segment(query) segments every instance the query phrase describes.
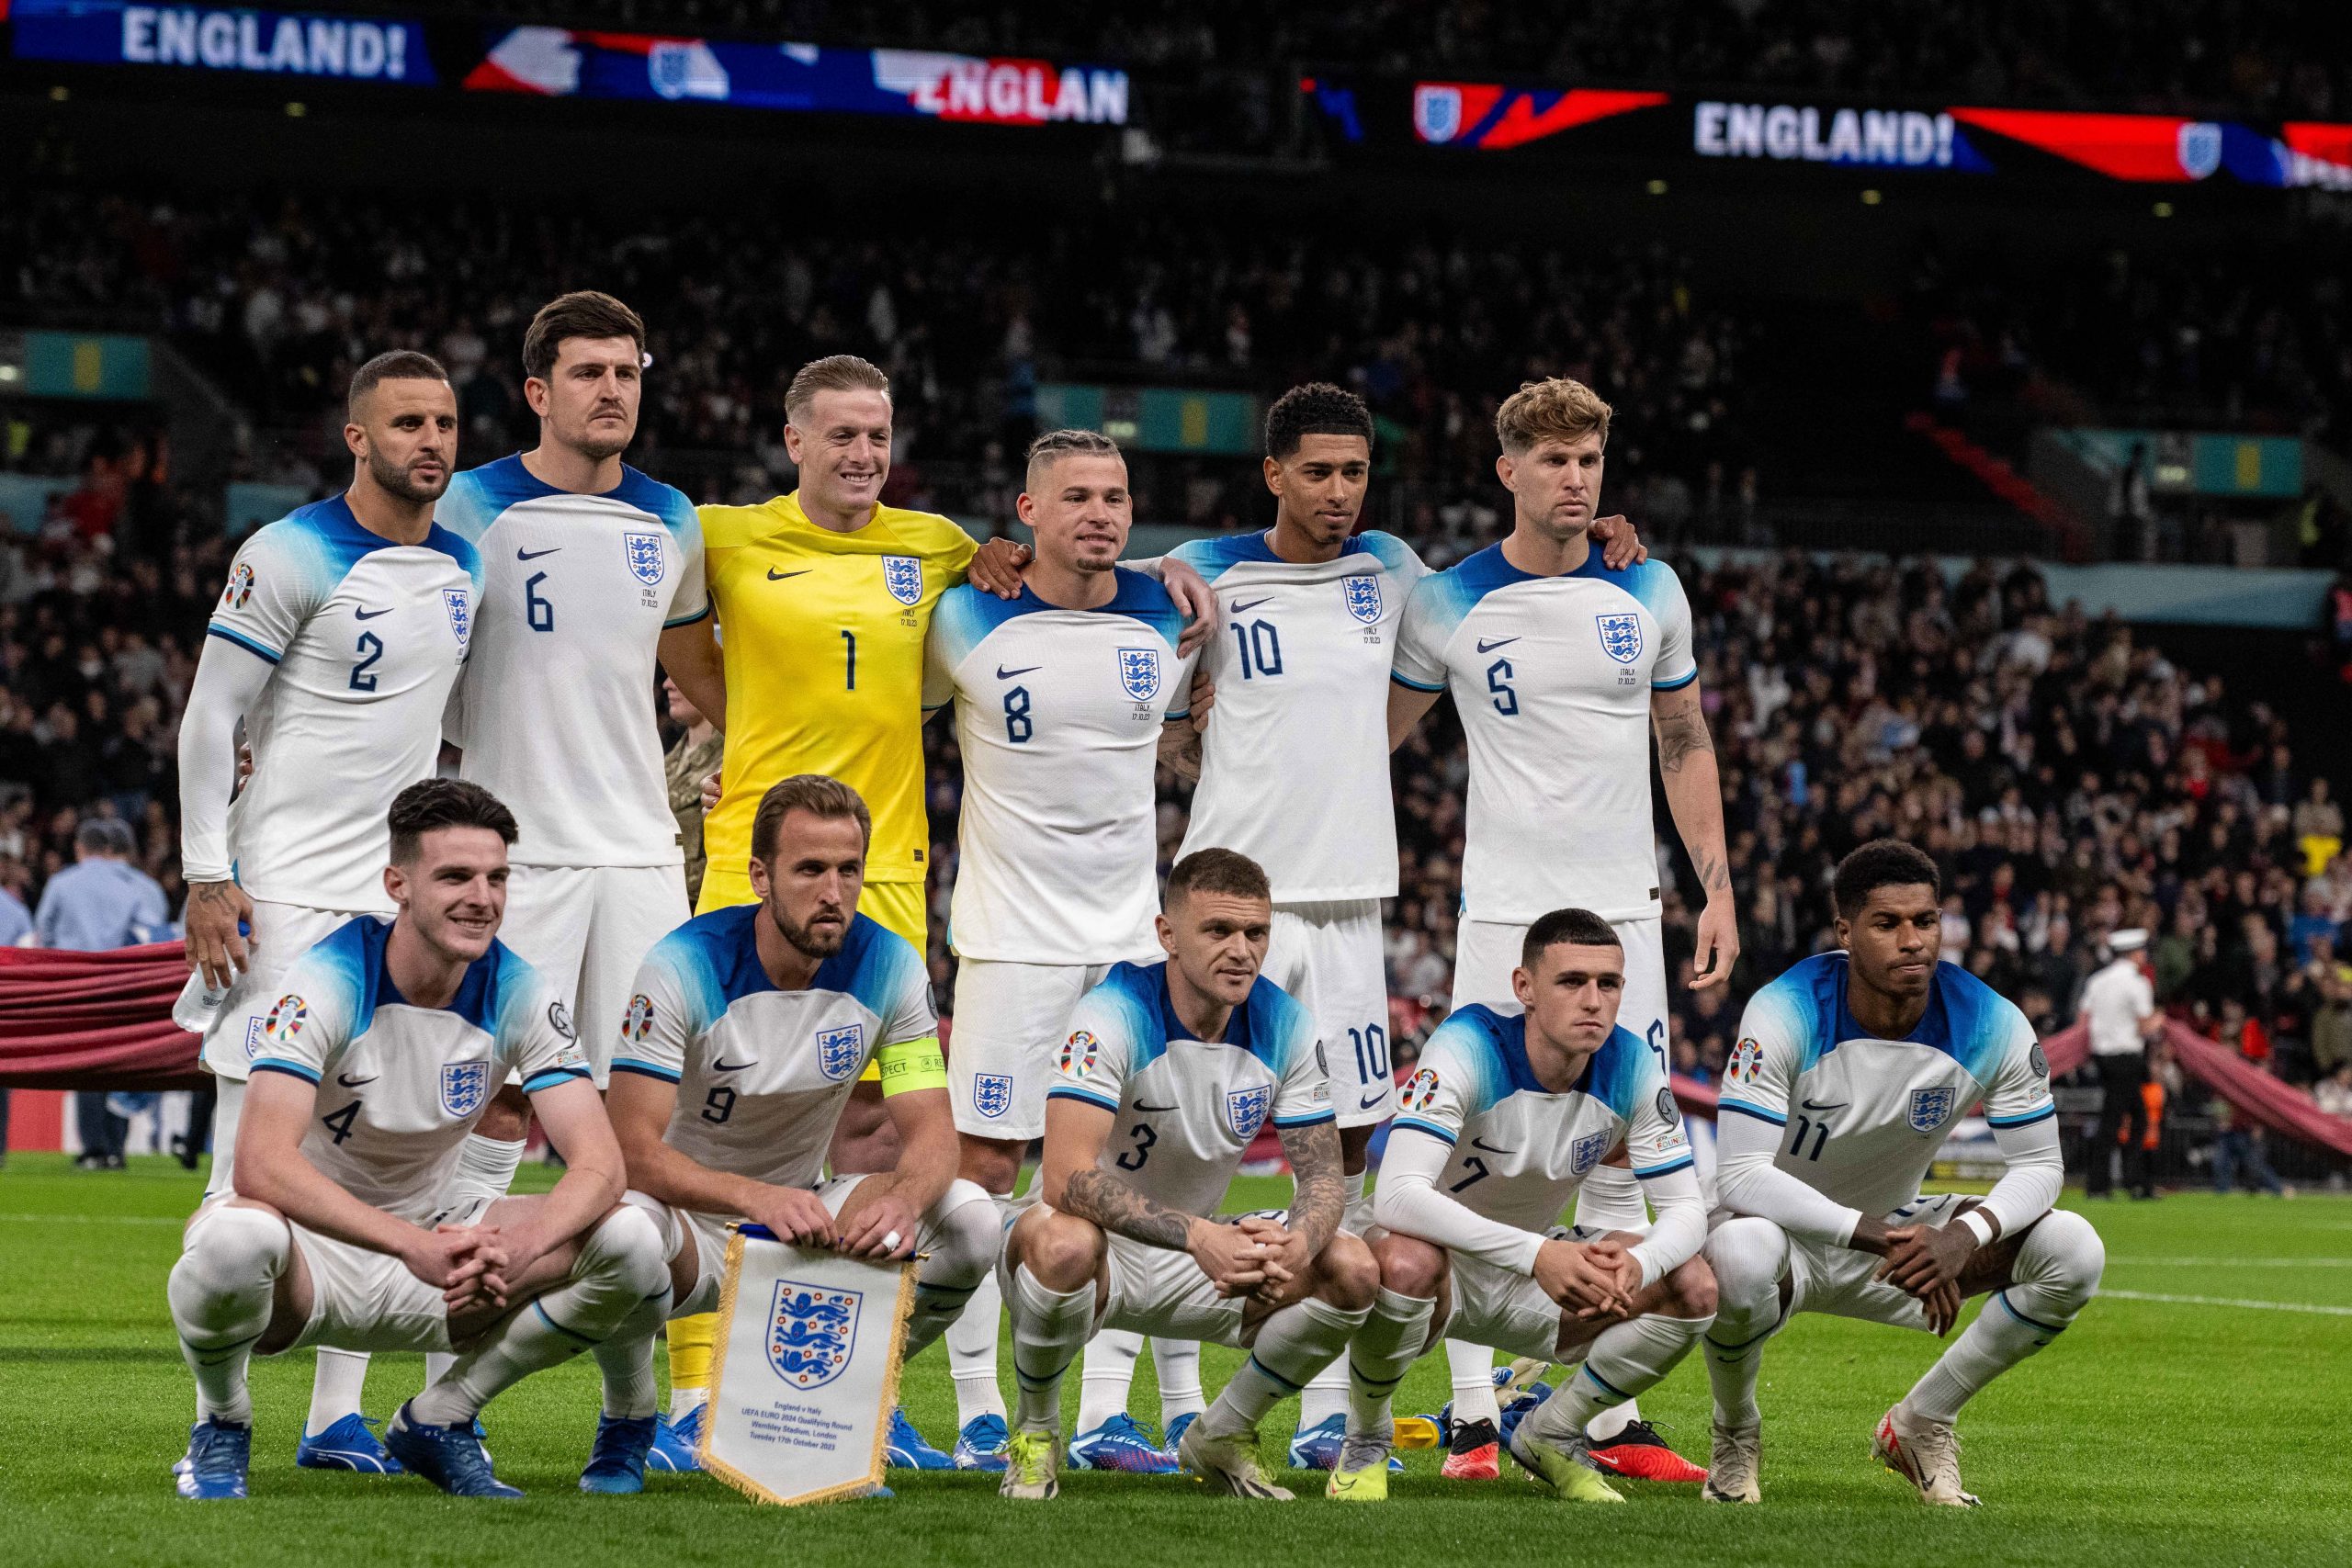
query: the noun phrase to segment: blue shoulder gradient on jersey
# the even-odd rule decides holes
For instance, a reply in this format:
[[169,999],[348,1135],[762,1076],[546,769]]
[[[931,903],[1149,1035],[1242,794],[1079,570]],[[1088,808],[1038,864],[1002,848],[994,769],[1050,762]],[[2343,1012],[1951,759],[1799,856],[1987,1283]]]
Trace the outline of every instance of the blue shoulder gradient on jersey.
[[[754,924],[762,906],[750,904],[727,907],[693,918],[662,939],[648,954],[647,964],[666,969],[679,991],[686,1034],[698,1036],[719,1020],[736,998],[775,987],[757,959]],[[637,1073],[676,1084],[681,1075],[671,1067],[628,1055],[617,1048],[609,1070]]]
[[[1483,1004],[1470,1004],[1452,1012],[1431,1035],[1423,1051],[1422,1065],[1438,1073],[1442,1081],[1450,1071],[1464,1079],[1458,1091],[1464,1123],[1493,1107],[1509,1090],[1509,1072],[1505,1060],[1505,1043],[1515,1021],[1523,1031],[1523,1020],[1506,1018]],[[1419,1132],[1452,1145],[1458,1140],[1455,1133],[1438,1123],[1409,1112],[1399,1112],[1392,1125]]]
[[[1742,1032],[1760,1039],[1767,1031],[1795,1043],[1797,1056],[1791,1072],[1791,1080],[1812,1067],[1835,1043],[1838,987],[1844,953],[1816,954],[1798,963],[1758,991],[1748,1003],[1748,1013],[1757,1019],[1758,1026]],[[1786,1125],[1786,1113],[1745,1100],[1726,1090],[1720,1094],[1718,1108],[1782,1126]]]
[[1191,566],[1206,581],[1213,584],[1228,570],[1245,562],[1269,562],[1283,564],[1271,548],[1266,531],[1252,531],[1236,534],[1214,536],[1186,540],[1168,552],[1169,557]]
[[[1688,615],[1687,600],[1678,608],[1678,600],[1683,599],[1679,580],[1669,566],[1652,558],[1619,570],[1606,566],[1600,551],[1595,549],[1573,575],[1607,581],[1637,600],[1649,613],[1653,620],[1663,628],[1672,615]],[[1653,689],[1666,691],[1679,690],[1696,679],[1696,668],[1677,677],[1653,681]]]
[[[469,981],[478,970],[484,979],[477,1004],[481,1015],[476,1021],[491,1030],[499,1047],[515,1057],[543,1010],[551,1009],[557,999],[541,981],[535,967],[502,943],[494,942],[490,953],[469,970]],[[542,1068],[523,1080],[521,1087],[525,1094],[536,1094],[569,1079],[594,1080],[585,1064]],[[461,987],[459,1000],[466,1000],[466,987]]]
[[[311,1009],[316,1028],[322,1004],[332,1005],[347,1021],[342,1044],[361,1037],[371,1021],[372,1001],[368,982],[373,950],[380,951],[380,935],[371,945],[369,927],[381,933],[390,928],[373,917],[361,916],[334,931],[295,961],[282,984],[281,995],[300,995]],[[321,1074],[304,1062],[265,1055],[253,1061],[248,1070],[281,1072],[317,1085]],[[322,1051],[322,1059],[334,1047]]]
[[[1015,599],[1004,600],[966,583],[944,592],[933,613],[929,636],[938,642],[939,662],[952,673],[991,635],[1019,617],[1057,610],[1024,586]],[[1121,566],[1115,570],[1116,591],[1112,601],[1093,611],[1080,613],[1120,615],[1141,623],[1158,634],[1171,656],[1182,634],[1182,617],[1162,586],[1149,576]],[[1166,716],[1171,719],[1184,716],[1182,709]]]
[[[312,605],[323,603],[368,550],[390,543],[363,528],[352,514],[345,498],[339,494],[300,508],[256,532],[250,545],[264,558],[259,571],[293,574]],[[284,649],[270,647],[243,629],[214,622],[208,626],[208,635],[238,646],[274,664],[282,659]],[[293,585],[279,585],[278,592],[287,592]]]
[[[1425,577],[1415,586],[1403,615],[1406,622],[1414,623],[1413,638],[1422,646],[1442,650],[1476,604],[1488,594],[1511,583],[1538,580],[1510,564],[1498,543],[1477,552],[1449,569]],[[1392,680],[1419,691],[1436,692],[1443,690],[1443,681],[1432,684],[1392,669]]]
[[[1165,996],[1164,964],[1143,965],[1117,963],[1085,999],[1084,1010],[1102,1029],[1115,1028],[1121,1037],[1114,1043],[1123,1050],[1126,1065],[1124,1076],[1131,1079],[1167,1052],[1168,1037],[1161,999]],[[1047,1090],[1047,1099],[1070,1099],[1115,1112],[1119,1102],[1092,1088],[1059,1077]]]
[[[682,553],[700,553],[702,535],[698,513],[692,501],[674,487],[655,479],[624,464],[622,484],[610,493],[616,498],[660,520],[674,538]],[[695,612],[663,621],[665,630],[694,624],[709,616],[714,612],[707,594],[703,607]]]
[[[1239,1012],[1247,1017],[1242,1032],[1250,1050],[1261,1058],[1280,1083],[1303,1058],[1313,1056],[1320,1036],[1309,1010],[1274,983],[1261,975]],[[1270,1118],[1277,1130],[1294,1130],[1336,1121],[1336,1112],[1328,1106],[1322,1110]]]
[[[1645,1106],[1657,1106],[1661,1092],[1671,1093],[1668,1077],[1658,1053],[1634,1033],[1619,1024],[1591,1060],[1584,1085],[1585,1093],[1604,1102],[1620,1121],[1630,1127],[1636,1113]],[[1694,1157],[1688,1149],[1657,1165],[1632,1167],[1636,1178],[1657,1179],[1693,1166]]]
[[[862,913],[854,916],[841,949],[820,964],[811,982],[811,988],[847,994],[886,1024],[895,1017],[910,988],[929,984],[925,963],[906,940]],[[876,1039],[875,1047],[902,1043],[895,1040]]]
[[[2033,1037],[2031,1028],[2019,1009],[1966,969],[1946,962],[1938,964],[1937,978],[1950,1034],[1945,1048],[1981,1087],[1989,1089],[2017,1042]],[[1998,1116],[1986,1113],[1987,1123],[1997,1130],[2010,1130],[2054,1118],[2054,1102],[2046,1098],[2022,1111]]]

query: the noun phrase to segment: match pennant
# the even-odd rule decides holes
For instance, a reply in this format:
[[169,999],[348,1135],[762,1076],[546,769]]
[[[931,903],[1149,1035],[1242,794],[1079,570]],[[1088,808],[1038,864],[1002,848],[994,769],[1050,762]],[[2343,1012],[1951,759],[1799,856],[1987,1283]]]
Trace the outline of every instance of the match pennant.
[[907,1323],[914,1299],[915,1262],[878,1263],[779,1242],[763,1225],[730,1227],[700,1458],[705,1470],[759,1502],[796,1506],[871,1495],[883,1484],[885,1439],[898,1396]]

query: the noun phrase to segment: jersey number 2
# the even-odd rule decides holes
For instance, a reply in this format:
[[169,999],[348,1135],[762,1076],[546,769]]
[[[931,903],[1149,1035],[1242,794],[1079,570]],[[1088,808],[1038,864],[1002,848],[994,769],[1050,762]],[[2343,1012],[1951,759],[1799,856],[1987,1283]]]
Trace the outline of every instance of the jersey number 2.
[[352,670],[349,680],[349,690],[372,694],[378,687],[377,676],[369,672],[385,652],[385,646],[373,632],[362,632],[358,637],[356,650],[363,656]]

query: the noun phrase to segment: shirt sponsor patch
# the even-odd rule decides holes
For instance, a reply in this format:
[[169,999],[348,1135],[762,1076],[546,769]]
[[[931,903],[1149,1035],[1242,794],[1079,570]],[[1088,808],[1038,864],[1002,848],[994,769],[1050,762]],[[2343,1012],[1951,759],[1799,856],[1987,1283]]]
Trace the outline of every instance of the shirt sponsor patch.
[[220,601],[223,607],[232,610],[243,609],[250,600],[255,585],[256,576],[250,563],[239,562],[230,575]]
[[1408,1111],[1419,1111],[1426,1109],[1433,1102],[1437,1095],[1439,1084],[1438,1075],[1432,1067],[1422,1067],[1416,1071],[1405,1087],[1400,1098],[1404,1109]]
[[1080,1077],[1091,1072],[1099,1058],[1099,1041],[1090,1031],[1080,1030],[1072,1032],[1063,1044],[1059,1055],[1059,1070],[1067,1077]]
[[621,1025],[621,1035],[624,1042],[636,1043],[645,1039],[652,1025],[655,1006],[649,995],[640,992],[632,997]]

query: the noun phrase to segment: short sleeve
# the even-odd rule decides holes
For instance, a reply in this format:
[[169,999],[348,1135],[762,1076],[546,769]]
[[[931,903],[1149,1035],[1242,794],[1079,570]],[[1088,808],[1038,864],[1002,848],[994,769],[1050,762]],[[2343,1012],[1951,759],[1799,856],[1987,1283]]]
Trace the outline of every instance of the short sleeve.
[[884,1047],[923,1039],[935,1039],[939,1030],[929,982],[922,958],[909,943],[901,949],[902,963],[895,977],[883,1015],[883,1032],[879,1044]]
[[1292,1131],[1335,1121],[1326,1054],[1311,1014],[1306,1007],[1284,994],[1282,1030],[1284,1036],[1283,1063],[1270,1120],[1278,1131]]
[[1678,574],[1665,563],[1652,562],[1646,567],[1657,587],[1650,597],[1650,609],[1659,624],[1660,648],[1652,671],[1653,690],[1674,691],[1689,684],[1698,676],[1693,647],[1690,606]]
[[1984,1092],[1984,1110],[1988,1123],[1996,1130],[2017,1129],[2055,1117],[2047,1057],[2030,1022],[2018,1009],[2004,1002],[1996,1027],[2004,1029],[2007,1038]]
[[1442,575],[1431,574],[1415,582],[1398,622],[1391,677],[1398,683],[1427,693],[1442,692],[1448,681],[1444,645],[1451,628],[1439,612],[1438,592]]
[[1173,661],[1171,677],[1168,684],[1164,718],[1168,720],[1182,719],[1188,716],[1193,678],[1199,656],[1198,649],[1189,655],[1176,656],[1171,652]]
[[687,626],[710,615],[711,605],[707,585],[703,530],[697,511],[681,492],[672,490],[669,496],[669,522],[672,537],[680,554],[680,568],[677,584],[664,623],[665,629]]
[[334,584],[325,579],[312,550],[305,547],[299,525],[281,522],[258,529],[238,551],[208,625],[208,636],[236,645],[274,665],[279,661],[305,622],[317,611]]
[[528,1095],[542,1092],[568,1080],[594,1081],[591,1066],[578,1042],[571,1020],[550,987],[525,964],[515,960],[502,976],[496,1050]]
[[687,1000],[688,991],[678,971],[679,955],[667,941],[656,947],[640,966],[631,998],[621,1022],[610,1066],[611,1072],[631,1072],[675,1084],[683,1077],[686,1050],[700,1031],[702,1021],[693,1016]]
[[320,1083],[329,1061],[348,1043],[356,1000],[342,965],[324,950],[315,948],[296,960],[279,982],[279,994],[263,1015],[251,1072],[277,1072],[299,1077],[314,1086]]
[[1642,1179],[1657,1179],[1693,1167],[1693,1151],[1666,1070],[1657,1052],[1645,1047],[1640,1050],[1641,1066],[1635,1074],[1635,1092],[1626,1112],[1626,1150],[1634,1175]]
[[1047,1091],[1047,1099],[1075,1100],[1116,1113],[1122,1104],[1125,1081],[1134,1068],[1136,1042],[1130,1009],[1111,982],[1089,991],[1072,1015],[1071,1028],[1056,1053],[1057,1075]]
[[1740,1036],[1726,1062],[1719,1090],[1719,1111],[1744,1115],[1779,1126],[1786,1125],[1788,1105],[1803,1047],[1802,1024],[1780,987],[1768,987],[1751,998],[1742,1018]]
[[942,581],[951,587],[964,583],[980,544],[958,525],[949,522],[942,525],[940,543],[930,555],[941,573]]
[[1400,1095],[1400,1110],[1394,1122],[1395,1129],[1418,1132],[1453,1146],[1458,1140],[1468,1120],[1486,1109],[1485,1075],[1477,1066],[1488,1046],[1468,1018],[1449,1019],[1430,1038],[1416,1071],[1408,1080]]

